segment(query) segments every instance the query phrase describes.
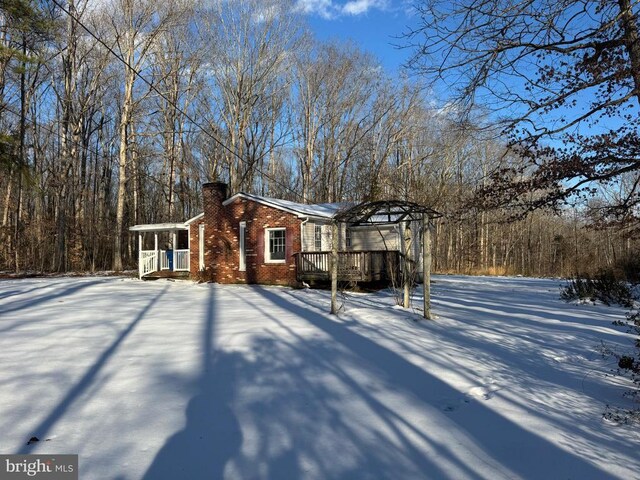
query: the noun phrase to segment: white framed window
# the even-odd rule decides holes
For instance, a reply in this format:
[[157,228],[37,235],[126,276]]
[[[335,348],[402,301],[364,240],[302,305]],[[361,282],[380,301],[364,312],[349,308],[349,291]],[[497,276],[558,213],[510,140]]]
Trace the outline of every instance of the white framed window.
[[314,228],[314,247],[316,251],[321,251],[322,249],[322,225],[318,225],[316,224]]
[[267,228],[265,231],[265,262],[270,263],[285,263],[286,261],[285,251],[286,247],[286,228]]
[[346,248],[351,248],[352,244],[351,229],[347,227],[345,229],[345,242]]
[[239,271],[246,271],[246,223],[247,222],[243,221],[239,223]]

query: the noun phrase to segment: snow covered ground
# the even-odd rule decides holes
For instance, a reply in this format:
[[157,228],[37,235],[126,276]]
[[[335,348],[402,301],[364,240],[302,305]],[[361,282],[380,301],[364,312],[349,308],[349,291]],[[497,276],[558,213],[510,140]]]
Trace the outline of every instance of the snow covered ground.
[[[253,286],[226,286],[164,281],[149,282],[113,277],[2,280],[0,288],[0,453],[79,453],[81,479],[478,479],[485,478],[572,479],[640,478],[640,436],[636,426],[610,424],[601,418],[607,404],[625,406],[627,383],[608,374],[616,362],[599,354],[602,345],[630,352],[633,338],[611,322],[624,316],[620,308],[566,304],[558,299],[558,280],[436,276],[433,290],[434,322],[416,321],[420,317],[395,307],[389,292],[347,295],[340,318],[328,316],[329,292]],[[31,436],[42,441],[26,446]]]

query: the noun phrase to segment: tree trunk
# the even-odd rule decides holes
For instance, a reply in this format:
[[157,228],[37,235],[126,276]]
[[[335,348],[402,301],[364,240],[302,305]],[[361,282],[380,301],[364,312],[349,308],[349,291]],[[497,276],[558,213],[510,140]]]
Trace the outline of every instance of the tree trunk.
[[[123,267],[122,256],[122,241],[124,222],[124,207],[126,199],[127,170],[129,142],[128,135],[130,127],[133,103],[133,88],[135,80],[135,72],[130,68],[125,66],[125,85],[121,118],[119,128],[120,137],[119,152],[119,171],[115,231],[113,265],[113,270],[117,271],[121,271]],[[130,66],[133,62],[134,46],[133,40],[129,37],[129,42],[127,56],[127,62]]]

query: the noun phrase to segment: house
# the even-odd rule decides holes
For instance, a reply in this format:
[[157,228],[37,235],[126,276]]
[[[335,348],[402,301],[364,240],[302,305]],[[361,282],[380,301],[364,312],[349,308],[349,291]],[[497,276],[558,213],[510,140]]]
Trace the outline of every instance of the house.
[[[130,230],[139,234],[139,273],[141,278],[163,272],[195,276],[201,275],[218,283],[249,283],[295,285],[303,281],[327,281],[329,277],[332,223],[336,215],[351,205],[338,203],[310,205],[238,192],[229,198],[225,182],[205,183],[202,188],[204,212],[184,222],[132,226]],[[351,227],[343,223],[338,229],[339,275],[341,279],[361,282],[387,280],[397,271],[399,265],[402,227],[396,224]],[[419,242],[413,242],[414,250],[419,248]],[[412,258],[420,258],[417,249]]]

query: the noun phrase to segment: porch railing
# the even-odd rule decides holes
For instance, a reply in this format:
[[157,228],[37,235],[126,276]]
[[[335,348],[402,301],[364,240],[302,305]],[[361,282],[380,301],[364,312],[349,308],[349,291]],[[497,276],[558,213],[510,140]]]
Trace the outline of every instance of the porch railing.
[[139,257],[139,277],[141,278],[145,275],[157,270],[157,252],[154,250],[148,250],[146,251],[141,251]]
[[[144,250],[140,251],[139,260],[139,274],[140,278],[150,273],[157,271],[169,270],[176,271],[190,271],[190,249],[181,249],[172,251],[162,250]],[[173,261],[171,263],[169,251],[173,257]]]
[[169,257],[167,251],[168,250],[160,250],[160,270],[169,270],[169,264],[170,266]]
[[[391,280],[393,275],[399,274],[400,256],[398,251],[344,251],[338,253],[338,280],[343,281],[356,281],[367,282],[385,280]],[[302,281],[317,280],[325,281],[330,279],[330,266],[331,252],[325,251],[321,252],[300,252],[295,254],[297,279]]]
[[190,249],[182,249],[180,250],[174,250],[174,258],[173,267],[174,271],[189,271],[189,255]]

